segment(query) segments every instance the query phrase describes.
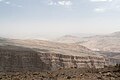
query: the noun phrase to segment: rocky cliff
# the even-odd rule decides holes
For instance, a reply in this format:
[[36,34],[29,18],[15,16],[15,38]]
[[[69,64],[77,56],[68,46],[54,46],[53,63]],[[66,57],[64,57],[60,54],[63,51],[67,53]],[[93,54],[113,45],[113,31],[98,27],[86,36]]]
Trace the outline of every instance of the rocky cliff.
[[51,53],[47,53],[47,50],[41,50],[41,52],[37,52],[33,50],[26,48],[24,48],[16,46],[9,46],[11,48],[8,48],[8,46],[2,46],[0,48],[0,71],[38,71],[51,70],[55,70],[61,68],[67,68],[74,67],[78,68],[83,67],[91,67],[89,68],[93,67],[100,68],[104,67],[105,63],[105,59],[101,56],[97,57],[95,55],[93,56],[81,56],[83,55],[79,56],[67,55]]

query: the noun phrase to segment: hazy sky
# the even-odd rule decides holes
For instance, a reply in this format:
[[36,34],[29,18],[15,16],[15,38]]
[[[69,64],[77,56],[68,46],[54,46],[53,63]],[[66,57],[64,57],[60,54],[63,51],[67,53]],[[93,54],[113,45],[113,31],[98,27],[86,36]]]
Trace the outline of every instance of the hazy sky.
[[13,36],[23,37],[28,35],[29,36],[34,36],[44,35],[44,36],[48,35],[52,36],[55,35],[59,35],[75,33],[109,33],[120,30],[120,0],[0,0],[0,36],[4,36],[15,37]]

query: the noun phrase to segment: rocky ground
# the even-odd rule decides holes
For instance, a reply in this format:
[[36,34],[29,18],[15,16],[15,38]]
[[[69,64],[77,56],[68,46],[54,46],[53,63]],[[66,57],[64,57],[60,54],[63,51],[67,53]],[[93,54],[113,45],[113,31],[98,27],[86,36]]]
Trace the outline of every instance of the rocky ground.
[[0,80],[120,80],[120,67],[107,67],[103,69],[93,69],[95,68],[91,69],[81,68],[82,69],[73,68],[65,69],[61,69],[54,71],[36,72],[3,72],[5,73],[1,72],[0,75]]

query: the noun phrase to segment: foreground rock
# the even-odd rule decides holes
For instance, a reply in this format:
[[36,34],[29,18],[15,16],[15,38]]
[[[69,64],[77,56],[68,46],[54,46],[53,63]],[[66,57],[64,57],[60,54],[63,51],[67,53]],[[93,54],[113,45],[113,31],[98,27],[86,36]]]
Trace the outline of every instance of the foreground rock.
[[82,68],[76,69],[76,68],[60,69],[55,71],[37,72],[14,72],[4,73],[0,73],[0,80],[120,80],[120,68],[116,67],[107,67],[102,69],[98,69],[92,68],[94,69],[86,68]]

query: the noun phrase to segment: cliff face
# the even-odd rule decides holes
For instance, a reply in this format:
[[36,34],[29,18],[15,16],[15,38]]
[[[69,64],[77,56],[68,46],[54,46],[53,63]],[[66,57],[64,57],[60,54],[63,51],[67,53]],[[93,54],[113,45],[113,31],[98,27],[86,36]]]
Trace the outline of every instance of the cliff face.
[[69,55],[55,54],[40,54],[41,56],[41,60],[44,62],[49,64],[50,62],[51,64],[50,63],[51,67],[51,70],[62,68],[69,68],[74,67],[78,68],[82,67],[91,68],[95,67],[96,68],[103,68],[105,64],[105,59],[103,57],[89,56],[73,56]]
[[82,56],[65,55],[61,54],[50,53],[49,54],[47,50],[42,50],[42,48],[40,53],[40,51],[38,52],[28,48],[24,48],[16,46],[1,46],[0,49],[0,71],[38,71],[51,70],[55,70],[61,68],[67,68],[74,67],[78,68],[83,67],[91,67],[89,68],[93,67],[100,68],[104,67],[105,63],[105,59],[101,56],[94,56],[96,55],[90,56],[84,56],[80,55]]

